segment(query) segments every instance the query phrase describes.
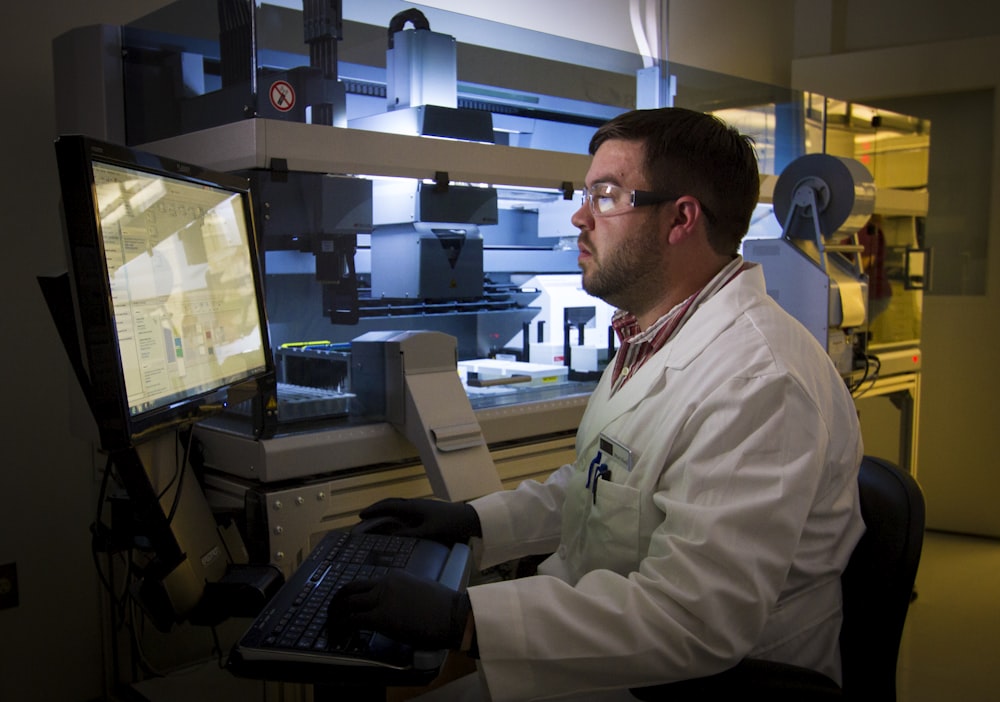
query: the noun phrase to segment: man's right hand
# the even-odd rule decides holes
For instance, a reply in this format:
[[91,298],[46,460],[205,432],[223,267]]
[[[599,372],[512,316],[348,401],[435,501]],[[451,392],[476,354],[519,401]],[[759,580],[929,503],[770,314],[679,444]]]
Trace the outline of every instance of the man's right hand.
[[362,510],[359,515],[362,521],[375,520],[386,520],[384,525],[374,529],[379,532],[430,539],[448,545],[467,542],[470,538],[482,535],[481,526],[477,512],[468,504],[421,498],[413,499],[389,498],[380,501]]

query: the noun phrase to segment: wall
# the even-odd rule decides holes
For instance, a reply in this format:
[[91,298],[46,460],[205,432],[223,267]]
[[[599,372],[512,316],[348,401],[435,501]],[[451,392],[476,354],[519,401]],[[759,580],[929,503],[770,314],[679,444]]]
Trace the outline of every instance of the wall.
[[736,0],[669,0],[669,59],[676,62],[780,86],[789,86],[795,16],[793,0],[756,0],[752,2],[740,2]]

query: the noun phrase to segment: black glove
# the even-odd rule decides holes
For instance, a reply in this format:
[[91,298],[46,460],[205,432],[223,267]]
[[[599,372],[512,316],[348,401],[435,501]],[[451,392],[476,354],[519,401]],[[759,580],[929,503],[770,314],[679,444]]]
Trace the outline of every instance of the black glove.
[[481,524],[477,513],[473,507],[464,503],[455,503],[430,499],[415,499],[389,498],[380,501],[362,510],[359,515],[362,520],[381,519],[387,518],[391,521],[392,527],[377,529],[383,533],[431,539],[450,546],[456,543],[466,543],[470,538],[482,535]]
[[467,592],[459,592],[434,581],[419,578],[401,569],[394,569],[382,578],[349,582],[335,593],[329,605],[327,625],[332,637],[338,632],[346,629],[376,631],[400,643],[424,650],[457,649],[461,646],[471,611],[471,603]]

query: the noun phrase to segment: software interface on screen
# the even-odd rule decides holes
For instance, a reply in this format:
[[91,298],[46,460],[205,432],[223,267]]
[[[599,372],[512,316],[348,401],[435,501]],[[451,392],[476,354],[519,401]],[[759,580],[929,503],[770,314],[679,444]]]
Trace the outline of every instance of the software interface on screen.
[[97,162],[93,165],[97,201],[117,336],[130,414],[135,416],[217,388],[255,373],[265,367],[262,326],[256,302],[248,238],[251,234],[240,194],[214,187],[166,178],[117,165]]

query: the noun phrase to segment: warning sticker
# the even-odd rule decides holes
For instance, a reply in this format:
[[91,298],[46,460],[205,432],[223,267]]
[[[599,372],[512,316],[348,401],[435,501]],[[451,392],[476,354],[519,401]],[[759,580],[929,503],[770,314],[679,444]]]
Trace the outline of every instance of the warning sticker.
[[272,106],[277,110],[281,112],[289,112],[294,106],[296,97],[294,89],[291,84],[283,80],[277,80],[271,84],[269,95]]

